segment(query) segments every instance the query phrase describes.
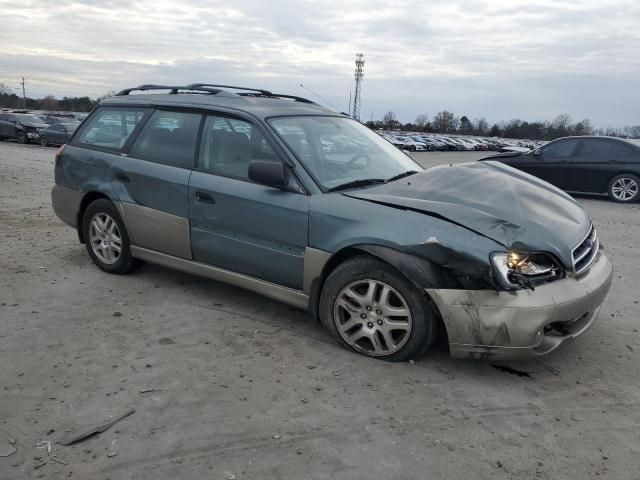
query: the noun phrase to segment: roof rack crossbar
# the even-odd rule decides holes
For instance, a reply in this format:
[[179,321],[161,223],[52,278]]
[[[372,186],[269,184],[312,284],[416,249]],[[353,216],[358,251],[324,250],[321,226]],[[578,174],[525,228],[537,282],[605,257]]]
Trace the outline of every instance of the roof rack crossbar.
[[202,83],[194,83],[187,86],[190,87],[199,88],[204,87],[208,87],[227,88],[252,92],[258,92],[264,95],[270,96],[274,95],[270,91],[262,89],[249,88],[229,85],[214,84]]
[[132,92],[135,91],[162,90],[169,90],[169,94],[177,94],[179,90],[187,90],[194,91],[203,92],[211,94],[218,94],[221,90],[217,89],[202,87],[183,86],[163,85],[149,84],[145,84],[137,87],[133,87],[122,90],[116,94],[117,96],[128,95]]

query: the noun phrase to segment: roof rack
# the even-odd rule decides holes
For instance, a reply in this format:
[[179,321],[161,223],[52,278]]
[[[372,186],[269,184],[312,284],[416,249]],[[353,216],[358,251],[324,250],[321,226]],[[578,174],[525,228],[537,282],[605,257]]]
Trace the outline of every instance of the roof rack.
[[221,90],[212,88],[190,86],[175,86],[163,85],[149,84],[145,84],[137,87],[133,87],[122,90],[115,95],[118,96],[128,95],[134,91],[163,90],[169,90],[169,94],[177,94],[179,90],[188,91],[193,91],[206,93],[211,94],[216,94],[221,92]]
[[296,101],[297,101],[305,103],[314,104],[316,103],[306,98],[285,94],[277,94],[263,95],[259,95],[251,93],[240,93],[237,95],[244,96],[255,96],[253,97],[262,96],[266,96],[274,98],[283,98],[292,99]]
[[248,88],[236,86],[216,84],[198,83],[194,83],[186,86],[190,88],[195,88],[195,89],[204,87],[206,88],[210,87],[219,88],[228,88],[232,89],[239,90],[254,92],[258,92],[264,95],[270,96],[274,95],[270,91],[262,89]]
[[276,94],[264,89],[260,89],[218,84],[198,83],[188,84],[188,87],[199,88],[205,87],[216,88],[226,88],[245,91],[243,93],[239,93],[238,95],[245,96],[264,96],[278,98],[287,98],[306,103],[314,104],[315,102],[305,98],[291,95],[281,94]]
[[283,98],[290,99],[300,102],[311,104],[316,103],[306,98],[284,94],[275,94],[267,90],[227,85],[202,83],[193,83],[185,86],[146,84],[125,89],[117,93],[117,96],[129,95],[131,92],[138,91],[161,90],[169,90],[169,94],[177,94],[181,91],[196,93],[206,93],[211,95],[215,95],[224,91],[224,89],[242,90],[236,95],[258,97]]

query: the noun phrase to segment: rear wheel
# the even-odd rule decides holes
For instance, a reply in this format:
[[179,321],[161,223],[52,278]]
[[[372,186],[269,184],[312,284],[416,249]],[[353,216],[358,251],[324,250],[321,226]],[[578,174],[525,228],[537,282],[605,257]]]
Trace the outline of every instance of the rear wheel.
[[437,317],[434,309],[422,292],[393,267],[373,257],[359,256],[346,261],[335,269],[326,280],[320,300],[320,315],[323,323],[338,341],[348,348],[362,354],[390,361],[401,361],[420,358],[433,342],[437,331]]
[[124,224],[118,212],[113,203],[106,199],[98,199],[91,203],[84,212],[82,225],[86,248],[93,262],[101,269],[109,273],[122,274],[129,273],[139,266],[142,262],[132,257],[130,250],[130,241]]
[[630,174],[621,174],[613,178],[610,182],[608,188],[608,196],[614,201],[622,203],[631,203],[637,201],[640,196],[640,180],[637,176]]

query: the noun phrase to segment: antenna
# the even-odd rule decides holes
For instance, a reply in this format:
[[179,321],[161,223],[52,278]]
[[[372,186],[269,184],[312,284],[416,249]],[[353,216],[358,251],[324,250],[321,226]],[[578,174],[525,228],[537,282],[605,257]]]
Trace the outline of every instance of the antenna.
[[318,94],[313,91],[302,84],[300,84],[300,88],[301,87],[308,91],[335,109],[335,111],[339,111],[339,109],[334,105],[327,100],[322,97]]
[[355,70],[355,93],[353,99],[352,117],[360,122],[361,95],[362,82],[364,75],[364,54],[357,52],[355,62],[356,67]]

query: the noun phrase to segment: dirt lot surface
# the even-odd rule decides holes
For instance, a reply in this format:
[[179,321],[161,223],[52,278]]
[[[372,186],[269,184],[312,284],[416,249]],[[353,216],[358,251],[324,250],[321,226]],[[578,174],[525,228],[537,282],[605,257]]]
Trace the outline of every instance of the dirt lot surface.
[[[540,361],[509,364],[521,374],[499,370],[487,362],[450,360],[442,347],[414,363],[391,364],[354,355],[336,345],[325,331],[301,312],[237,288],[148,265],[129,276],[110,276],[94,267],[74,232],[55,217],[50,206],[54,149],[0,142],[0,480],[47,478],[108,479],[374,479],[489,479],[640,478],[640,359],[638,287],[640,280],[640,205],[617,205],[601,199],[579,199],[592,217],[616,269],[614,285],[596,323],[582,338]],[[100,422],[131,407],[136,411],[103,433],[71,446],[55,443],[71,430]],[[425,165],[473,160],[478,154],[416,154]]]

